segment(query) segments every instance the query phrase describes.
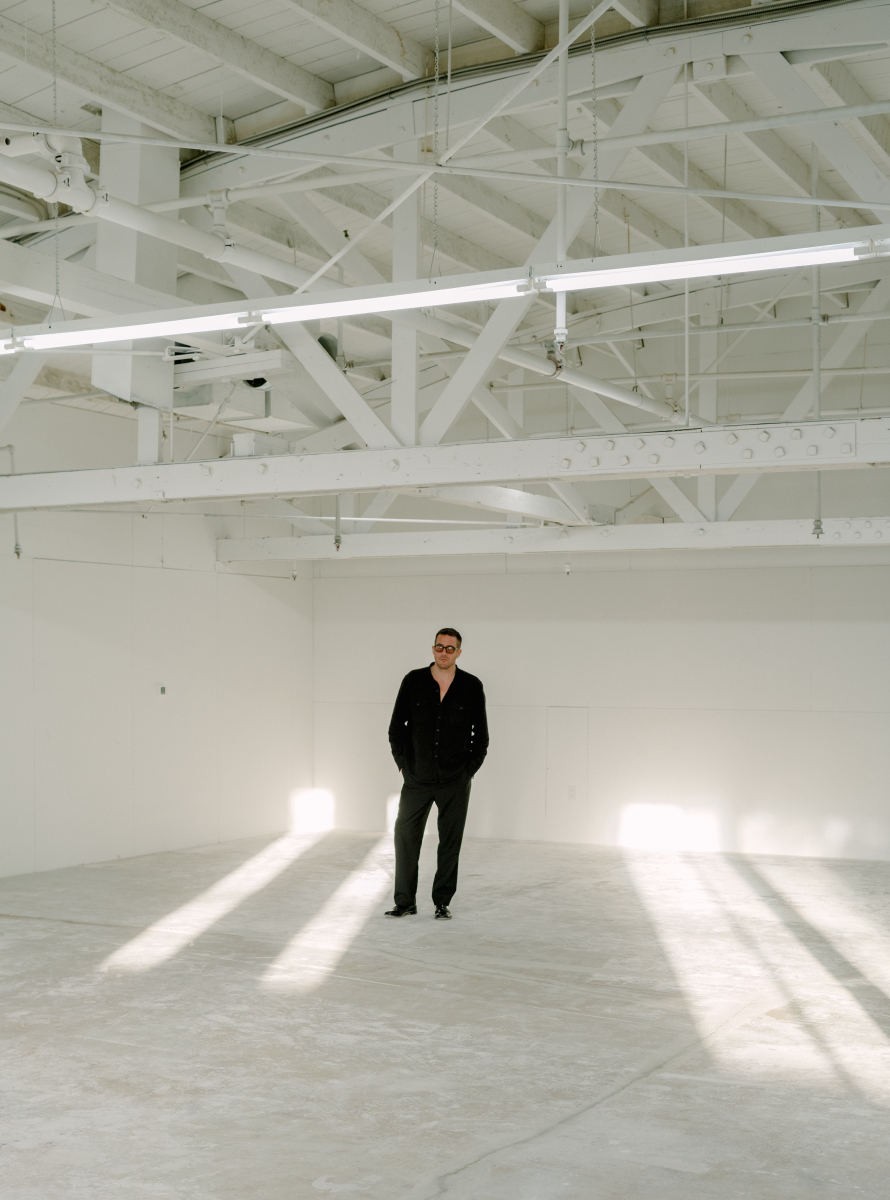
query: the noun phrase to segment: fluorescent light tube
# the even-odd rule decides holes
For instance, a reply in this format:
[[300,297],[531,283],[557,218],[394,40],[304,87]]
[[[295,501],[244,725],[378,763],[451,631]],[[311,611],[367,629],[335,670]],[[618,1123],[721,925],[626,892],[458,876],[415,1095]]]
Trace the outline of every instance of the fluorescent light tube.
[[857,261],[861,256],[856,253],[857,244],[848,244],[696,259],[685,261],[642,263],[626,267],[608,268],[538,277],[535,281],[536,286],[555,292],[628,286],[635,284],[763,271],[785,270],[803,267]]
[[445,287],[370,298],[364,297],[308,304],[288,308],[263,310],[260,316],[263,323],[273,324],[343,317],[352,315],[373,314],[436,306],[499,300],[519,296],[523,286],[528,290],[528,280],[524,278],[505,282],[484,283],[449,288]]
[[497,280],[453,286],[436,286],[432,282],[420,290],[395,291],[389,294],[367,295],[368,289],[362,289],[363,294],[328,300],[300,299],[292,305],[267,309],[259,305],[230,312],[219,312],[204,316],[182,317],[105,327],[67,328],[26,333],[0,344],[0,353],[11,353],[19,349],[41,351],[162,337],[172,337],[241,328],[250,323],[277,324],[391,312],[418,308],[476,302],[494,301],[518,296],[530,286],[528,278],[523,276],[508,280]]
[[[238,328],[246,312],[240,312],[144,323],[139,324],[77,330],[73,329],[24,335],[17,345],[29,350],[45,350],[124,341],[192,334]],[[16,347],[7,343],[4,349],[8,352]]]

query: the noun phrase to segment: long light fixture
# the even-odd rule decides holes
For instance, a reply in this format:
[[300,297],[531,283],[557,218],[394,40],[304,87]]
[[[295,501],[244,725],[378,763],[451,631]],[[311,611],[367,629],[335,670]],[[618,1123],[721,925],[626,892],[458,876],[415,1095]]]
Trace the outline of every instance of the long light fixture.
[[187,338],[189,334],[225,331],[253,325],[273,325],[467,303],[496,301],[517,296],[531,290],[529,277],[513,272],[489,272],[480,280],[478,275],[351,289],[329,295],[324,299],[300,297],[281,307],[268,307],[268,300],[249,302],[234,311],[230,306],[218,306],[200,316],[189,315],[145,320],[145,314],[131,325],[124,321],[112,326],[102,325],[99,321],[61,322],[52,330],[46,327],[18,330],[13,338],[0,342],[0,355],[22,350],[41,351],[152,338]]
[[[614,267],[608,259],[591,260],[590,266],[580,271],[575,264],[535,274],[535,287],[553,292],[591,290],[658,282],[782,270],[862,261],[867,259],[890,256],[890,239],[873,236],[883,230],[890,234],[888,227],[872,227],[872,237],[820,245],[814,243],[813,236],[792,239],[810,244],[769,250],[728,254],[724,245],[715,255],[713,247],[626,256],[624,262]],[[792,241],[788,238],[771,240]]]
[[847,231],[843,241],[837,240],[837,233],[797,235],[754,243],[739,243],[611,257],[557,265],[415,281],[355,288],[286,297],[271,306],[268,299],[244,302],[237,308],[220,304],[196,314],[193,307],[174,314],[146,314],[108,326],[98,319],[60,323],[51,329],[45,326],[20,329],[10,338],[0,340],[0,354],[71,348],[153,338],[188,340],[188,336],[268,324],[275,325],[478,302],[490,302],[536,294],[611,288],[646,283],[790,269],[890,257],[890,224]]

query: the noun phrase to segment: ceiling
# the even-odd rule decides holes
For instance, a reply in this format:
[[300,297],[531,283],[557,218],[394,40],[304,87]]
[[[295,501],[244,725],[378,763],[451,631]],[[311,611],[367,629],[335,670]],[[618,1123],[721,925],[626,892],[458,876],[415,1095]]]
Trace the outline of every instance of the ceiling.
[[[559,111],[558,66],[550,66],[476,132],[474,126],[558,41],[558,5],[550,0],[426,0],[396,6],[375,0],[220,0],[0,1],[0,123],[10,130],[55,127],[80,133],[93,173],[108,188],[110,132],[172,142],[179,162],[179,199],[250,188],[251,196],[230,195],[222,219],[232,242],[279,262],[278,292],[284,265],[311,275],[326,264],[347,232],[353,251],[325,272],[330,285],[490,271],[553,259],[557,158],[530,156],[556,144]],[[567,69],[568,175],[597,177],[617,185],[597,191],[569,188],[570,258],[748,242],[789,235],[878,225],[890,219],[890,110],[830,122],[795,121],[786,114],[890,102],[890,8],[879,0],[734,6],[714,0],[622,0],[597,15],[594,48],[586,31],[572,46]],[[812,310],[831,318],[818,332],[823,414],[890,414],[886,396],[890,351],[882,288],[888,265],[879,261],[822,269],[814,302],[812,271],[695,281],[586,292],[570,297],[564,366],[649,401],[649,409],[606,400],[553,374],[553,303],[538,296],[498,334],[496,305],[476,303],[435,310],[436,330],[409,332],[373,315],[311,327],[311,335],[339,338],[339,375],[389,429],[398,425],[393,381],[403,336],[420,355],[413,419],[421,425],[462,380],[467,395],[435,443],[462,443],[605,431],[656,428],[665,405],[723,424],[812,417]],[[261,330],[254,349],[282,352],[270,405],[232,405],[212,432],[224,452],[239,429],[256,433],[255,454],[373,445],[345,420],[341,395],[292,343]],[[51,307],[36,266],[60,255],[65,316],[90,315],[86,272],[110,273],[97,224],[60,210],[60,227],[5,239],[9,259],[0,269],[1,318],[13,325],[40,323]],[[84,355],[59,355],[43,367],[28,396],[117,415],[132,397],[101,386]],[[251,292],[225,264],[180,247],[174,288],[182,303],[206,305]],[[430,162],[468,132],[473,135],[419,191],[419,253],[409,250],[411,201],[387,213],[409,176],[391,170],[393,160]],[[183,374],[172,402],[184,432],[204,432],[218,409],[219,389],[193,390]],[[0,187],[0,217],[10,229],[54,214],[24,191]],[[622,509],[647,482],[637,473],[628,493],[609,481],[579,483],[586,504]],[[713,493],[683,485],[699,519],[716,520],[722,480]],[[686,521],[665,484],[648,507],[650,521]],[[194,204],[177,215],[193,228],[211,229],[211,205]],[[504,347],[538,357],[538,373],[499,356]],[[610,148],[609,137],[622,132],[639,138],[632,147]],[[424,513],[454,515],[430,494]],[[684,141],[681,131],[698,125],[718,128]],[[791,203],[814,189],[822,204]],[[553,489],[533,482],[520,487],[552,497]],[[591,9],[570,5],[572,26]],[[847,321],[865,305],[875,320]],[[787,497],[769,515],[788,516]],[[645,141],[662,130],[677,137]]]

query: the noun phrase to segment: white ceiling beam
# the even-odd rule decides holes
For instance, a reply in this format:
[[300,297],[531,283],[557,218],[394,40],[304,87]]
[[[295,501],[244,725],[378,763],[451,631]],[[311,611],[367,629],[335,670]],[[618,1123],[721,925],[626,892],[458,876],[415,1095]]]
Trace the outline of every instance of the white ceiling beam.
[[[646,475],[647,481],[676,514],[685,522],[706,521],[705,517],[685,494],[673,478]],[[597,422],[604,431],[610,433],[627,434],[626,427],[616,415],[599,396],[573,388],[572,393],[576,399]],[[551,488],[554,483],[550,481]]]
[[509,413],[504,405],[486,388],[480,386],[475,389],[471,398],[475,405],[492,425],[505,437],[509,439],[515,439],[524,437],[524,431],[518,423]]
[[216,122],[213,118],[125,74],[113,70],[58,43],[53,54],[52,39],[0,16],[0,55],[25,64],[52,78],[55,71],[59,80],[91,99],[145,123],[172,137],[204,143],[217,142]]
[[511,0],[453,0],[453,7],[518,53],[528,53],[542,49],[544,45],[544,25]]
[[328,257],[315,239],[301,226],[297,226],[246,202],[239,201],[228,205],[226,212],[226,223],[231,228],[260,239],[274,247],[281,248],[303,255],[315,262],[325,262]]
[[[810,167],[775,131],[767,130],[740,134],[768,166],[799,195],[810,195]],[[695,90],[714,112],[730,123],[757,118],[757,114],[746,103],[724,80],[714,84],[694,83]],[[833,208],[830,200],[842,199],[833,187],[820,179],[817,192],[818,197],[826,201],[825,209],[842,227],[869,222],[869,218],[856,210]]]
[[814,536],[812,519],[714,523],[694,525],[680,523],[603,526],[558,530],[552,528],[380,533],[345,536],[338,552],[331,537],[224,539],[217,540],[217,557],[220,562],[253,561],[386,558],[476,554],[571,553],[627,553],[632,551],[730,549],[753,547],[866,546],[885,547],[890,536],[890,518],[823,519],[824,535],[820,541]]
[[287,5],[338,38],[398,73],[406,80],[428,77],[432,68],[432,53],[412,38],[404,35],[353,0],[286,0]]
[[[681,248],[684,244],[683,235],[665,222],[619,191],[612,189],[599,193],[599,210],[623,226],[629,223],[632,230],[654,245],[670,249]],[[538,150],[546,145],[545,139],[512,117],[499,117],[488,124],[487,132],[503,145],[514,150]],[[539,240],[545,234],[548,223],[545,219],[510,200],[512,208],[528,214],[527,228],[520,230]],[[444,177],[440,177],[440,186],[460,193],[465,183],[477,184],[475,179],[458,176]],[[578,236],[573,243],[572,252],[580,257],[594,257],[593,245]],[[555,160],[539,160],[530,169],[552,174],[557,173]],[[567,173],[576,178],[582,174],[582,168],[570,159],[567,165]],[[482,183],[482,187],[487,193],[495,190]],[[471,203],[469,188],[463,196]],[[504,209],[504,216],[508,217],[508,210]],[[452,180],[457,186],[452,189]]]
[[[719,189],[721,185],[692,162],[687,164],[683,154],[670,144],[638,146],[635,151],[666,178],[681,185],[708,190]],[[778,236],[780,231],[756,213],[749,205],[737,200],[712,197],[699,197],[696,201],[722,216],[725,210],[726,220],[733,225],[744,235],[754,238],[765,238]],[[602,112],[604,122],[611,127],[620,109],[614,100],[604,100],[598,104],[598,113]]]
[[587,523],[586,518],[581,519],[561,500],[504,487],[487,486],[478,488],[468,487],[407,489],[401,490],[399,494],[451,504],[508,514],[515,514],[566,526],[572,526]]
[[385,516],[397,498],[397,492],[379,492],[372,499],[360,515],[366,519],[362,521],[363,532],[371,532],[374,527],[372,519]]
[[[588,333],[604,339],[609,335],[668,322],[682,321],[684,316],[684,294],[672,294],[634,300],[632,313],[629,305],[623,305],[578,321],[571,327],[571,338],[582,338]],[[756,279],[728,280],[721,290],[723,312],[767,303],[771,306],[779,297],[784,299],[811,295],[811,286],[808,270],[789,273],[776,273]],[[822,268],[822,292],[864,286],[883,272],[878,262],[861,266],[844,265],[838,268]],[[700,317],[712,309],[713,284],[690,287],[690,316]],[[765,327],[769,325],[769,320],[762,320]],[[677,329],[677,336],[682,338],[682,332]]]
[[[360,435],[368,446],[395,447],[399,445],[398,439],[356,390],[327,352],[302,324],[295,323],[276,326],[276,334],[315,381],[339,411]],[[277,292],[263,277],[228,264],[225,268],[235,283],[245,294],[258,297],[277,296]]]
[[589,511],[587,503],[574,485],[565,481],[552,480],[548,480],[548,485],[555,496],[565,504],[574,517],[577,524],[589,524]]
[[[59,295],[67,315],[77,314],[89,317],[97,317],[110,313],[133,313],[184,307],[184,302],[180,298],[96,271],[87,267],[62,260],[59,265]],[[49,254],[0,240],[0,292],[50,307],[56,294],[55,259]]]
[[655,433],[533,438],[427,446],[374,448],[352,453],[291,454],[217,460],[210,475],[200,463],[171,463],[0,476],[0,510],[46,509],[91,504],[103,505],[159,499],[180,500],[324,495],[434,486],[481,486],[487,484],[561,482],[577,483],[641,478],[665,480],[678,476],[865,469],[890,465],[890,417],[779,424],[774,422],[696,429],[676,428]]
[[15,414],[26,393],[36,379],[46,361],[47,356],[38,354],[19,357],[9,375],[0,385],[0,435]]
[[[488,249],[463,237],[440,225],[438,233],[438,247],[441,254],[454,262],[468,267],[472,270],[498,270],[514,265]],[[390,201],[362,184],[324,187],[324,195],[339,204],[372,220],[376,219]],[[434,231],[431,223],[426,220],[422,221],[422,240],[428,249],[432,248]],[[392,217],[387,217],[382,224],[388,228],[392,228]],[[441,187],[444,180],[443,176],[440,180]]]
[[333,85],[204,15],[193,7],[175,0],[102,0],[107,7],[129,17],[148,27],[160,30],[178,41],[201,51],[237,73],[275,94],[298,103],[311,112],[331,107],[335,102]]
[[[811,139],[839,172],[857,196],[890,203],[890,179],[885,175],[848,131],[837,123],[813,125],[810,132]],[[776,53],[745,55],[745,59],[760,80],[786,109],[802,111],[818,107],[821,99],[782,54]],[[875,215],[883,219],[880,213]]]
[[[867,334],[871,326],[871,322],[863,321],[844,325],[832,345],[821,355],[821,367],[826,370],[842,367]],[[729,520],[756,484],[760,476],[747,475],[738,477],[718,502],[717,513],[719,520]],[[791,421],[803,419],[813,406],[813,382],[811,377],[799,390],[782,415],[782,420]],[[859,312],[883,313],[890,307],[890,278],[885,278],[874,289],[860,306]],[[822,384],[823,392],[831,377],[827,377]]]
[[365,446],[365,442],[350,423],[343,418],[323,428],[304,435],[296,434],[294,441],[296,453],[329,453],[339,451],[350,446]]
[[[809,64],[802,74],[827,105],[835,106],[839,105],[852,106],[868,104],[874,99],[869,96],[842,61]],[[883,114],[855,119],[851,122],[867,142],[871,151],[877,155],[885,170],[890,170],[890,119]]]
[[[501,302],[458,370],[449,382],[421,426],[421,441],[428,446],[438,444],[446,435],[469,401],[476,387],[485,379],[494,363],[530,308],[533,300],[520,299]],[[675,66],[643,78],[627,101],[613,128],[617,132],[636,132],[648,125],[653,114],[677,79],[679,68]],[[569,244],[576,237],[594,205],[596,192],[580,194],[580,189],[568,197],[567,240]],[[531,262],[537,257],[549,261],[555,258],[556,219],[526,261]],[[609,152],[605,147],[600,155],[599,169],[607,177],[619,167],[629,151]]]

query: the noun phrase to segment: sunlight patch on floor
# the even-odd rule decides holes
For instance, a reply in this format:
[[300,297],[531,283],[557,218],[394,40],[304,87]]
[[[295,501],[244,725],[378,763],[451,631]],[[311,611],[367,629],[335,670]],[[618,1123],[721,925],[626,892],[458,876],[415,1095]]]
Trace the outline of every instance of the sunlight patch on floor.
[[99,970],[137,973],[148,971],[170,960],[191,942],[236,908],[246,899],[264,888],[321,839],[324,830],[314,832],[290,833],[279,838],[191,901],[166,915],[112,953],[100,965]]
[[321,985],[334,970],[373,912],[382,908],[384,898],[392,889],[394,860],[392,838],[389,834],[380,839],[357,868],[343,882],[268,968],[262,978],[262,987],[291,991],[308,992]]
[[[658,856],[628,852],[628,869],[700,1029],[704,1032],[712,1014],[715,993],[724,988],[728,1002],[765,997],[764,1015],[775,1020],[775,1044],[766,1067],[761,1053],[756,1063],[749,1058],[744,1039],[716,1040],[708,1047],[714,1061],[734,1073],[755,1070],[760,1077],[838,1084],[842,1089],[876,1097],[883,1092],[883,1072],[878,1063],[887,1056],[888,1036],[858,1001],[855,979],[842,978],[827,940],[808,928],[771,883],[763,866],[714,854],[665,853]],[[874,1045],[875,1059],[862,1059],[862,1044]],[[799,994],[799,980],[809,980],[807,994]]]

